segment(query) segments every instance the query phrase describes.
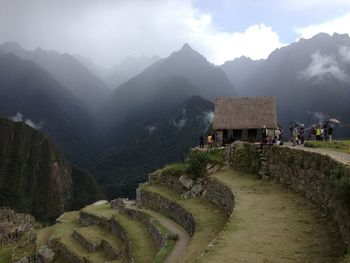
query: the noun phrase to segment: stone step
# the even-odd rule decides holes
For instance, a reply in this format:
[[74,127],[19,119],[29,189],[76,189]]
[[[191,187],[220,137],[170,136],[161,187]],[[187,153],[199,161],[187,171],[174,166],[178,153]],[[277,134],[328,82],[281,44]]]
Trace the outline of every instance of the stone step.
[[[98,251],[89,253],[84,246],[82,246],[80,242],[73,238],[71,231],[66,231],[65,227],[60,226],[56,231],[59,233],[55,234],[50,238],[48,243],[50,248],[51,248],[60,254],[67,262],[72,263],[77,263],[75,262],[82,263],[86,262],[97,263],[103,262],[106,260],[105,255],[102,251]],[[60,223],[59,225],[67,224],[65,223]],[[71,230],[73,229],[68,229]]]
[[73,238],[79,242],[86,250],[90,252],[103,251],[105,254],[105,258],[110,261],[120,259],[123,257],[124,251],[121,249],[122,245],[121,241],[117,236],[105,231],[99,227],[94,225],[92,226],[76,229],[74,229],[72,234]]
[[109,231],[115,235],[119,236],[125,245],[124,251],[128,262],[141,262],[139,263],[153,262],[157,254],[158,250],[157,246],[148,231],[145,225],[130,217],[111,208],[111,204],[98,205],[100,206],[92,205],[83,208],[80,212],[80,222],[85,225],[97,225],[102,228]]

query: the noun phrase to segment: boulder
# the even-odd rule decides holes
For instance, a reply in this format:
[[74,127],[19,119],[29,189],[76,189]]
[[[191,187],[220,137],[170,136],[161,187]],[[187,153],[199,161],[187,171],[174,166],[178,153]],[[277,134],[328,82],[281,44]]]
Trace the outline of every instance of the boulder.
[[204,190],[204,188],[202,184],[197,184],[193,186],[191,190],[193,198],[194,197],[196,197],[201,195]]
[[180,175],[179,181],[187,190],[191,188],[193,184],[193,180],[189,177],[186,175],[182,175],[181,177]]
[[54,258],[55,252],[46,245],[45,245],[41,247],[40,247],[38,251],[39,257],[42,263],[48,263],[52,262],[53,258]]

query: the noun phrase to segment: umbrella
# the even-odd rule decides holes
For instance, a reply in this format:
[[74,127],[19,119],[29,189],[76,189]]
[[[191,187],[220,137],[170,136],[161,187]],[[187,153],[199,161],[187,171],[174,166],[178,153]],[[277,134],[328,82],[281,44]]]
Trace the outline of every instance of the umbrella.
[[342,123],[338,120],[334,118],[330,119],[329,118],[329,122],[332,122],[338,124]]

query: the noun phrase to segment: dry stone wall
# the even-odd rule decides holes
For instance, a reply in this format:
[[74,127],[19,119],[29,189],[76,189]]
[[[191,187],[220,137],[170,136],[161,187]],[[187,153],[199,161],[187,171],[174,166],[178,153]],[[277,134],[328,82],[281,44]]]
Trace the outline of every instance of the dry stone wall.
[[[329,156],[318,153],[289,148],[289,147],[272,146],[264,149],[263,155],[265,159],[264,162],[264,167],[267,178],[279,183],[285,187],[305,196],[330,213],[336,223],[345,243],[350,244],[350,166]],[[259,156],[257,146],[253,144],[243,144],[243,147],[236,148],[231,159],[231,166],[235,171],[253,173],[259,176],[259,171],[261,167],[261,160]]]
[[294,191],[303,195],[328,211],[336,222],[345,242],[349,244],[350,240],[350,167],[344,163],[338,161],[333,158],[323,154],[291,149],[286,147],[270,147],[264,152],[267,159],[267,165],[270,178],[293,190]]
[[193,236],[196,228],[196,223],[191,213],[187,211],[187,210],[177,203],[162,196],[156,193],[151,192],[141,188],[138,191],[137,198],[138,198],[137,202],[141,205],[163,214],[170,218],[182,226],[187,231],[190,236]]
[[[131,240],[127,232],[119,223],[116,219],[109,219],[91,214],[81,211],[79,213],[79,220],[80,224],[88,226],[89,225],[97,225],[108,231],[109,231],[116,235],[122,240],[125,245],[124,249],[123,250],[126,256],[128,262],[131,263],[135,261],[135,257],[134,250]],[[122,253],[120,253],[120,258],[122,255]]]
[[231,217],[233,213],[235,202],[234,195],[231,189],[227,186],[215,178],[209,177],[207,181],[207,192],[206,197],[209,201],[213,203],[219,207],[225,210],[227,216]]

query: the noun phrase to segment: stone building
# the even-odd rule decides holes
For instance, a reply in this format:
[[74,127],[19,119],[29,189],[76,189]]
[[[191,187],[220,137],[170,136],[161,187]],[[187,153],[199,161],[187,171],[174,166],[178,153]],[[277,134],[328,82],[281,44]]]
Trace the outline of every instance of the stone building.
[[213,123],[213,129],[216,131],[219,144],[226,144],[238,140],[253,142],[260,141],[262,138],[264,125],[271,136],[277,127],[277,117],[275,99],[274,97],[217,97],[215,104],[215,111]]

